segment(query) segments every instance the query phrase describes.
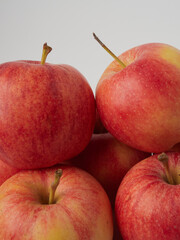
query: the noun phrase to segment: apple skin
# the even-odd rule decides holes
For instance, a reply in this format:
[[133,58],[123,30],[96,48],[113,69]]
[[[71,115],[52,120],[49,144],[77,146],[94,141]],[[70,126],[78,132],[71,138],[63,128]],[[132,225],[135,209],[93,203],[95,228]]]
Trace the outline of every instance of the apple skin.
[[[136,239],[137,240],[171,240],[176,240],[180,239],[180,227],[179,229],[180,221],[180,185],[172,185],[166,182],[166,174],[164,165],[157,158],[158,155],[156,154],[136,164],[126,175],[121,183],[116,196],[115,208],[118,225],[124,240]],[[171,173],[180,171],[180,153],[167,153],[169,158],[168,165]]]
[[5,63],[0,65],[0,120],[0,158],[9,164],[20,169],[32,169],[52,166],[65,160],[73,157],[81,152],[89,142],[94,128],[95,120],[95,101],[93,93],[88,83],[81,73],[74,68],[68,65],[58,65],[46,63],[43,65],[36,61],[17,61]]
[[127,66],[123,69],[118,62],[114,61],[109,65],[102,75],[98,83],[96,90],[96,101],[99,114],[103,124],[108,131],[119,140],[129,145],[142,151],[149,152],[158,153],[169,150],[173,146],[180,141],[180,130],[179,126],[180,114],[180,51],[170,45],[159,43],[149,43],[130,49],[118,57]]
[[63,174],[61,178],[60,183],[56,190],[54,204],[47,204],[48,194],[49,188],[54,178],[54,173],[58,166],[47,169],[39,170],[25,170],[18,173],[10,178],[0,186],[0,224],[1,228],[0,235],[0,239],[10,239],[17,240],[21,239],[32,240],[54,240],[58,239],[65,240],[87,240],[91,239],[96,240],[103,239],[108,240],[112,240],[113,236],[112,209],[107,195],[99,183],[89,174],[84,171],[74,167],[60,166],[63,170]]
[[146,158],[150,156],[150,154],[145,152],[140,151],[132,148],[122,143],[117,140],[109,133],[105,133],[101,134],[93,134],[90,142],[83,152],[82,152],[76,157],[70,160],[69,162],[74,165],[85,170],[95,177],[101,184],[106,191],[113,206],[115,199],[116,193],[120,183],[124,176],[131,167],[141,160]]
[[3,182],[4,182],[9,178],[15,174],[20,171],[20,170],[13,167],[0,160],[0,184],[1,186]]

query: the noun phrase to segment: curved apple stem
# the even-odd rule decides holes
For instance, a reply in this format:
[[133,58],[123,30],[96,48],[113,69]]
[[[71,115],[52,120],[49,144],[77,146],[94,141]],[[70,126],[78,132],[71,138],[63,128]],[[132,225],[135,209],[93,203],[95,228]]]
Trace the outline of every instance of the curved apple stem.
[[53,204],[54,202],[54,200],[55,192],[59,184],[60,180],[61,177],[63,172],[62,169],[58,169],[55,173],[55,178],[53,183],[51,184],[49,196],[49,204]]
[[167,179],[169,184],[175,185],[176,183],[174,181],[172,174],[170,172],[168,162],[169,159],[166,153],[162,152],[164,153],[159,154],[158,156],[158,160],[162,162],[165,168],[165,171]]
[[43,47],[42,58],[41,59],[41,63],[42,65],[45,64],[46,59],[49,53],[51,52],[52,48],[51,47],[46,44],[48,43],[44,43]]
[[124,69],[126,66],[112,51],[103,43],[102,42],[96,35],[94,32],[93,35],[96,41],[110,54]]

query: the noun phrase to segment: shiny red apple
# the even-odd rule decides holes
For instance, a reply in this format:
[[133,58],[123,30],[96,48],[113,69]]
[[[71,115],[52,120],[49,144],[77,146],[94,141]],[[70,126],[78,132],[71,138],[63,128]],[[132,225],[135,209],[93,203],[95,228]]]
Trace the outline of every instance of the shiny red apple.
[[111,201],[112,205],[114,205],[115,198],[117,190],[121,181],[127,172],[130,168],[141,160],[146,158],[150,156],[150,154],[145,152],[140,151],[132,148],[122,143],[117,140],[109,133],[104,133],[102,134],[93,134],[90,142],[86,148],[76,157],[68,161],[72,164],[85,170],[95,177],[102,185],[106,191]]
[[180,51],[174,47],[166,44],[158,43],[148,43],[131,49],[122,54],[111,63],[105,70],[100,79],[96,89],[96,99],[98,111],[103,124],[108,131],[119,140],[133,147],[146,152],[151,152],[158,153],[163,151],[167,151],[180,141],[180,130],[179,126],[180,116]]
[[[36,170],[30,170],[22,171],[13,176],[1,185],[0,190],[0,239],[10,240],[8,239],[18,240],[22,239],[33,240],[87,240],[91,239],[96,240],[112,240],[113,236],[112,213],[111,206],[107,195],[99,183],[89,174],[82,170],[72,167],[68,167],[62,166],[60,170],[58,167],[34,171]],[[53,180],[55,171],[56,171],[55,180]],[[59,179],[62,174],[62,176],[59,184]]]
[[94,128],[95,116],[95,102],[93,93],[87,81],[81,73],[71,66],[67,65],[59,65],[44,63],[49,49],[45,43],[44,47],[42,61],[22,61],[8,62],[0,65],[0,158],[7,163],[15,167],[22,169],[30,169],[48,167],[73,157],[81,152],[89,142]]
[[180,153],[170,153],[164,154],[158,155],[154,155],[136,164],[126,175],[121,183],[117,193],[115,207],[118,225],[124,240],[176,240],[180,239],[180,227],[179,229],[180,221]]

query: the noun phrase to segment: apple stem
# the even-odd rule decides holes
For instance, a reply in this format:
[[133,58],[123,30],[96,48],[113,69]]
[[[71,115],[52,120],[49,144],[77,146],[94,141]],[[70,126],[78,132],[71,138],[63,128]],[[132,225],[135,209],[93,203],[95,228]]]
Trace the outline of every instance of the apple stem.
[[49,53],[51,52],[52,48],[51,47],[46,44],[48,43],[44,43],[43,47],[42,58],[41,59],[41,63],[42,65],[45,64],[46,59]]
[[126,66],[112,51],[103,43],[102,42],[96,35],[94,32],[93,35],[96,41],[110,54],[124,69]]
[[158,160],[162,162],[164,166],[167,179],[169,184],[175,185],[175,183],[173,177],[170,173],[168,162],[168,158],[169,159],[166,153],[162,152],[164,153],[162,153],[158,155]]
[[49,204],[53,204],[54,202],[54,200],[55,192],[59,184],[60,180],[61,177],[63,172],[62,169],[59,169],[55,171],[55,175],[54,182],[51,184],[49,196]]

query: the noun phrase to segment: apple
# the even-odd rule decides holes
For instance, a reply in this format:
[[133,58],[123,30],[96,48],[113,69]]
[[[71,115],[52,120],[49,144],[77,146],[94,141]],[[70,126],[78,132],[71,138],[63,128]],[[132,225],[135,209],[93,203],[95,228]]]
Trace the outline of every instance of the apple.
[[116,198],[115,207],[116,214],[118,225],[124,240],[153,240],[176,240],[180,239],[180,227],[179,229],[180,221],[180,153],[174,152],[167,152],[169,153],[156,154],[138,163],[130,169],[124,178],[119,187]]
[[86,148],[76,157],[68,161],[69,162],[77,167],[81,168],[88,172],[96,178],[101,184],[106,191],[113,206],[114,204],[116,193],[120,183],[124,176],[131,167],[141,160],[146,158],[150,156],[150,154],[145,152],[140,151],[132,148],[122,143],[117,140],[109,133],[105,133],[101,134],[93,134],[90,142]]
[[[35,170],[25,170],[18,173],[10,178],[0,186],[0,224],[1,228],[0,235],[0,239],[10,239],[17,240],[21,239],[34,240],[68,240],[66,239],[73,240],[87,239],[98,240],[102,239],[107,240],[112,240],[113,236],[113,223],[111,206],[107,195],[99,183],[89,174],[84,171],[74,167],[62,166],[51,167],[51,168]],[[53,182],[54,172],[56,172],[54,181]]]
[[91,88],[84,76],[77,70],[71,66],[64,64],[60,65],[45,63],[47,55],[51,49],[44,43],[43,53],[41,62],[37,61],[17,61],[4,63],[0,65],[0,152],[0,158],[8,164],[21,169],[29,169],[42,168],[52,166],[65,160],[73,157],[81,152],[87,145],[91,138],[95,122],[95,99]]
[[4,182],[9,178],[15,174],[20,171],[20,170],[11,166],[0,160],[0,184],[1,186],[3,182]]
[[[99,81],[96,90],[96,98],[97,108],[102,122],[105,127],[114,137],[130,146],[146,152],[159,153],[170,150],[176,144],[180,142],[180,130],[179,126],[180,116],[180,51],[169,45],[161,43],[147,43],[133,48],[120,55],[119,57],[113,57],[116,59],[106,68]],[[105,49],[109,52],[106,46],[102,44]],[[98,38],[94,35],[97,40],[102,43]],[[109,53],[113,56],[112,52]]]

